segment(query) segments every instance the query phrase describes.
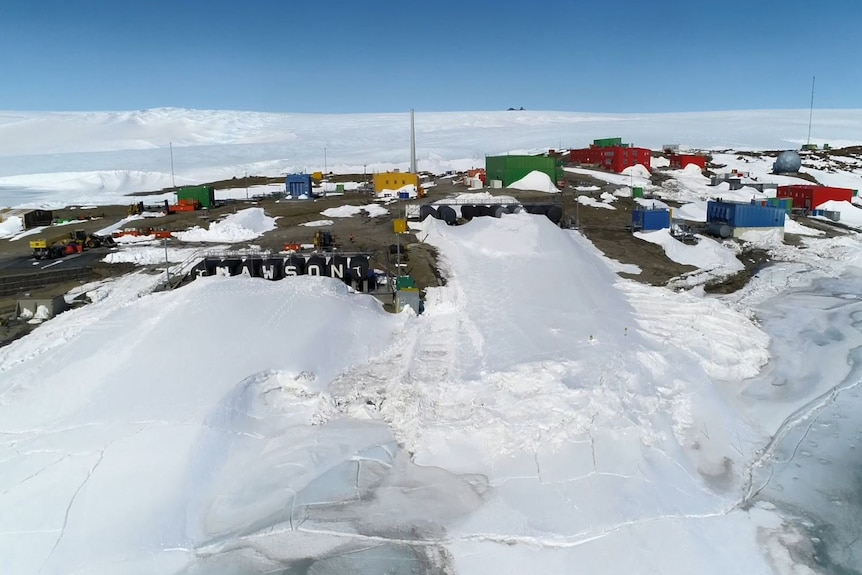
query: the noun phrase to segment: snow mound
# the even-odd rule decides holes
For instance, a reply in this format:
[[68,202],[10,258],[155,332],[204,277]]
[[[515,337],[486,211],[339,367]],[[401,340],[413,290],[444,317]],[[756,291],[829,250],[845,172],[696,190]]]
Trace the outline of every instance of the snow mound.
[[390,212],[386,208],[377,204],[366,204],[361,206],[351,205],[345,205],[324,210],[320,214],[327,217],[342,218],[351,217],[364,212],[370,217],[377,217],[386,215]]
[[577,201],[581,204],[591,207],[608,209],[615,210],[616,208],[607,201],[600,201],[593,197],[584,195],[577,196]]
[[23,220],[17,216],[11,216],[0,222],[0,239],[12,238],[24,231]]
[[708,201],[699,200],[681,205],[680,207],[674,209],[673,214],[674,218],[679,218],[685,220],[699,222],[706,222]]
[[522,178],[510,184],[508,188],[530,191],[537,191],[551,193],[559,193],[560,191],[554,184],[550,177],[545,173],[534,170]]
[[733,273],[744,269],[744,265],[738,260],[734,251],[711,239],[703,236],[698,236],[699,242],[695,245],[688,245],[678,241],[671,236],[668,229],[647,232],[635,232],[635,236],[645,241],[659,245],[663,248],[668,258],[680,264],[693,266],[705,271],[715,272],[721,275]]
[[313,221],[299,224],[300,226],[311,227],[317,227],[330,226],[334,224],[333,220],[317,220]]
[[146,246],[137,246],[116,251],[106,255],[102,261],[106,263],[114,264],[123,263],[132,263],[136,265],[154,265],[163,264],[167,261],[171,263],[180,263],[185,261],[199,250],[195,248],[169,248],[166,255],[164,247]]
[[230,215],[223,220],[210,225],[209,229],[196,227],[184,232],[175,232],[174,236],[184,242],[216,242],[233,243],[249,241],[260,236],[276,227],[275,219],[265,215],[263,208],[249,208]]
[[[514,197],[503,195],[495,195],[488,192],[475,192],[471,193],[463,193],[459,194],[454,198],[460,203],[464,203],[473,202],[477,204],[487,203],[492,201],[496,203],[504,203],[515,204],[520,203]],[[451,203],[450,200],[443,199],[433,202],[436,204],[446,204]]]
[[832,211],[836,211],[840,213],[839,223],[850,227],[862,229],[862,209],[847,201],[840,201],[830,200],[816,207],[816,209]]
[[678,171],[679,175],[687,177],[700,177],[704,179],[704,180],[709,179],[704,176],[700,167],[694,164],[687,164],[685,167]]
[[633,176],[637,178],[649,179],[651,175],[650,171],[646,167],[641,164],[637,164],[626,168],[620,173],[626,176]]
[[155,241],[155,235],[140,235],[136,236],[132,235],[122,235],[124,236],[115,237],[114,242],[119,245],[127,245],[140,244],[151,243]]
[[755,230],[749,230],[743,233],[740,237],[741,240],[760,248],[766,249],[778,247],[784,245],[782,230],[775,228]]
[[785,223],[784,229],[786,233],[804,236],[820,236],[825,234],[824,231],[808,227],[801,224],[787,216]]

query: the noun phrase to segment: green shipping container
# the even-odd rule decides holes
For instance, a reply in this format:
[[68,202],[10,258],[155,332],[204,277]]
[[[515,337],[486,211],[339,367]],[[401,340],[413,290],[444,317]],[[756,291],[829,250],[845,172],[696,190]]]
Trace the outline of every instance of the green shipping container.
[[600,139],[594,140],[594,145],[598,147],[607,147],[622,146],[622,138],[604,138]]
[[336,187],[336,192],[341,193],[342,193],[345,191],[344,184],[337,184]]
[[177,189],[177,196],[178,200],[196,200],[204,208],[212,208],[215,202],[214,195],[214,188],[207,186],[185,186]]
[[634,187],[632,190],[632,194],[633,198],[643,198],[644,196],[644,191],[642,187]]
[[396,278],[396,290],[409,289],[415,289],[416,287],[415,279],[413,277],[408,275],[409,276],[401,276]]
[[501,180],[505,187],[534,171],[545,173],[555,183],[562,179],[562,169],[558,167],[556,158],[549,156],[511,155],[486,157],[486,172],[487,180]]

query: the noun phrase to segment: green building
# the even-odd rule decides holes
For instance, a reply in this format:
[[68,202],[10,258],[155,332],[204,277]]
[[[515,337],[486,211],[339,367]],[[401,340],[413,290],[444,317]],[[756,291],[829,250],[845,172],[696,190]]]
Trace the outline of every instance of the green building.
[[176,192],[178,201],[187,200],[195,200],[200,203],[201,207],[205,208],[209,208],[213,207],[215,201],[214,196],[214,188],[209,186],[185,186],[177,188]]
[[552,156],[508,155],[502,156],[486,156],[486,176],[488,181],[501,180],[503,186],[507,186],[533,171],[537,171],[547,174],[554,183],[564,178],[560,159]]
[[602,148],[611,147],[623,147],[622,138],[617,137],[615,138],[609,138],[597,139],[593,141],[593,146]]

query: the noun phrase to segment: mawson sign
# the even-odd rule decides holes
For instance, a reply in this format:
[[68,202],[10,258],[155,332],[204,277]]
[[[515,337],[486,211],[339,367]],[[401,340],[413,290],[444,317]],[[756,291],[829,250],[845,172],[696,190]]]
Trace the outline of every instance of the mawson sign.
[[209,256],[200,261],[191,271],[192,277],[211,276],[234,276],[243,275],[271,280],[278,280],[302,275],[323,276],[341,280],[359,291],[368,292],[377,288],[376,277],[370,265],[369,254],[316,254],[294,254],[287,256],[259,257],[255,256]]

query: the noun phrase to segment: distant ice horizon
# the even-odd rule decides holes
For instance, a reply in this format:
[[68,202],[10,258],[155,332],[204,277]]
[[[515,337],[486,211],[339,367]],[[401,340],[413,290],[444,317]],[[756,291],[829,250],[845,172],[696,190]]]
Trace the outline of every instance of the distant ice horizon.
[[[26,112],[0,111],[0,207],[58,200],[92,203],[126,202],[119,197],[130,193],[159,190],[172,186],[254,175],[280,175],[295,172],[371,173],[409,167],[410,112],[382,114],[290,114],[160,108],[137,111],[111,112]],[[415,112],[418,169],[434,173],[483,166],[486,155],[532,153],[588,146],[595,138],[618,137],[635,146],[659,149],[668,143],[705,151],[798,149],[808,141],[809,109],[785,110],[624,114],[524,111],[463,112]],[[862,145],[862,110],[814,110],[810,142],[835,148]]]

